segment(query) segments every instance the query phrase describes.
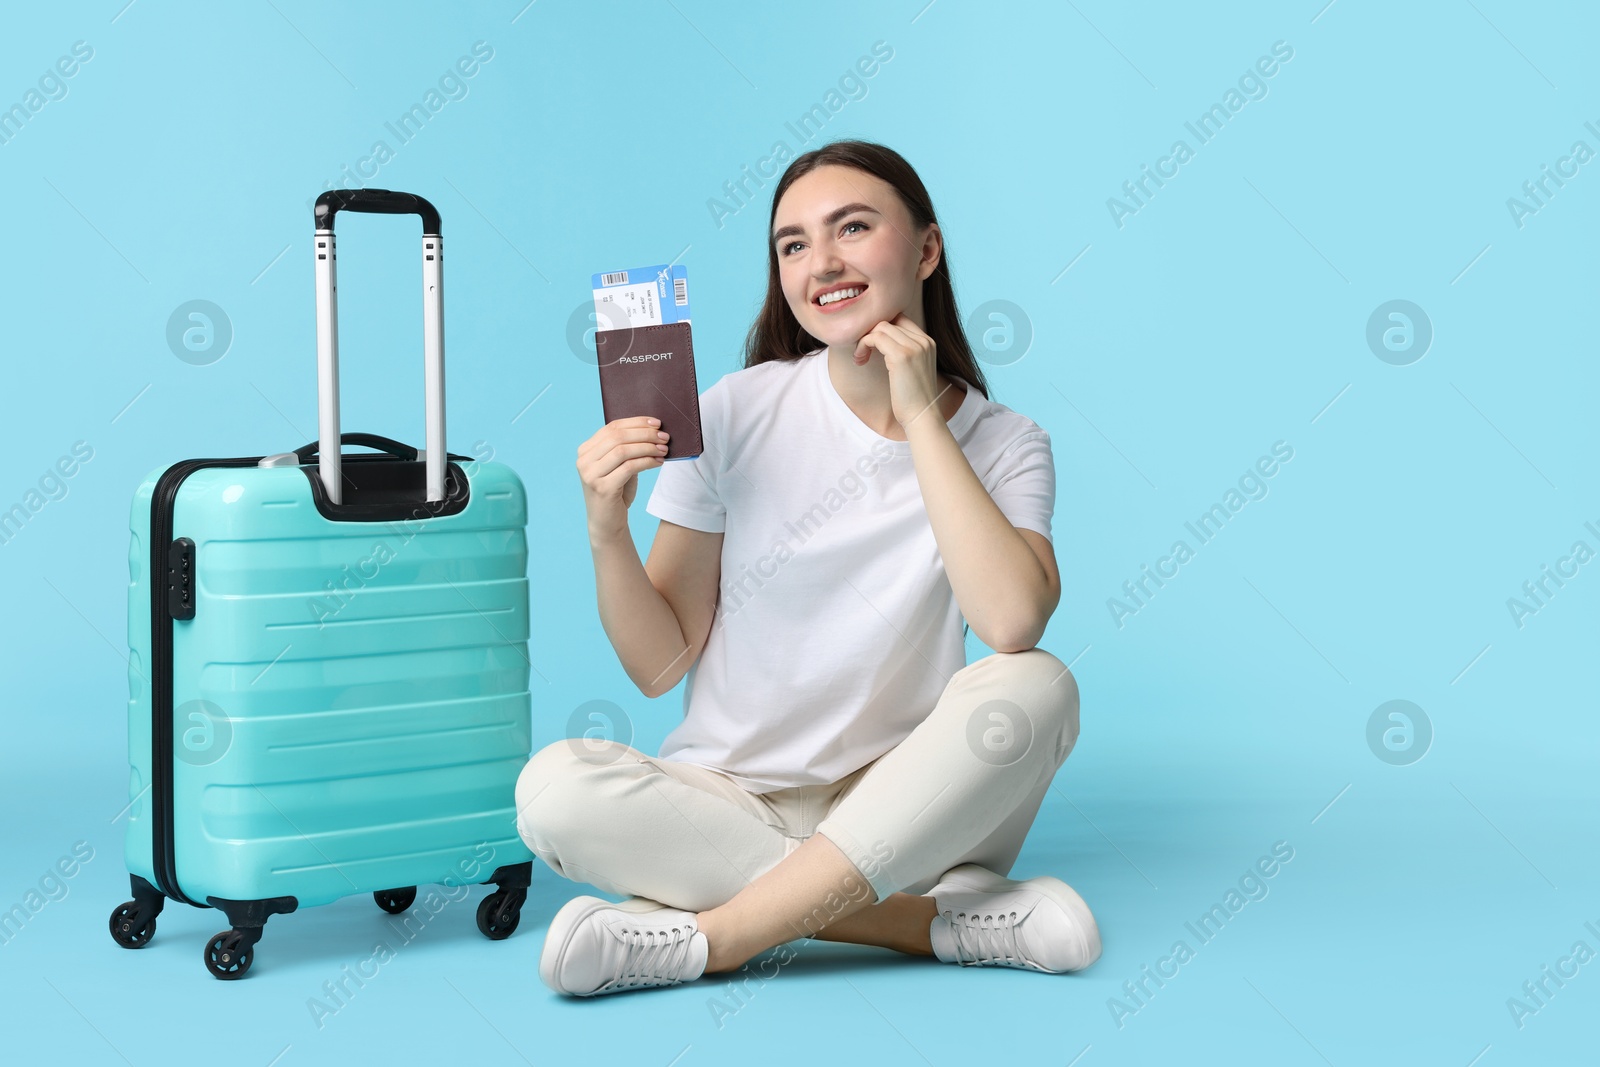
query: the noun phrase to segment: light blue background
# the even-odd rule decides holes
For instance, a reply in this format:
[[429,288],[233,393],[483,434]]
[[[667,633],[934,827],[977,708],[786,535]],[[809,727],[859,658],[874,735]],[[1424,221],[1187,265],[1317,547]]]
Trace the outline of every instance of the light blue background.
[[[1591,7],[1478,0],[1400,6],[1352,0],[1207,5],[892,3],[821,9],[712,2],[321,6],[301,0],[220,4],[109,1],[11,9],[0,42],[0,106],[16,101],[80,39],[95,55],[0,151],[5,220],[6,396],[0,507],[10,508],[79,439],[95,454],[0,552],[6,619],[0,909],[16,903],[80,840],[95,856],[0,952],[8,1055],[82,1063],[548,1062],[558,1055],[647,1064],[858,1060],[963,1065],[1000,1046],[1049,1063],[1592,1063],[1600,961],[1584,967],[1519,1029],[1506,1003],[1600,924],[1595,798],[1598,563],[1590,563],[1519,629],[1506,602],[1580,540],[1598,550],[1593,308],[1599,163],[1589,163],[1519,228],[1506,202],[1600,123]],[[595,369],[567,341],[596,269],[679,258],[694,276],[701,390],[730,370],[763,292],[768,187],[719,228],[706,202],[784,139],[796,151],[845,135],[882,141],[908,157],[933,193],[964,313],[991,299],[1022,307],[1034,333],[1026,355],[987,367],[995,398],[1051,432],[1059,477],[1055,530],[1064,594],[1042,645],[1073,664],[1083,693],[1082,739],[1051,790],[1014,873],[1062,876],[1096,909],[1105,956],[1078,976],[963,970],[867,948],[813,943],[719,1030],[706,1007],[713,983],[575,1003],[546,991],[534,971],[548,916],[579,888],[540,868],[518,934],[490,945],[455,903],[318,1030],[306,1002],[386,935],[385,916],[360,898],[272,921],[246,982],[212,981],[199,951],[222,917],[170,905],[150,948],[122,952],[106,936],[106,914],[128,894],[122,859],[128,498],[146,472],[184,458],[286,451],[316,434],[310,199],[385,139],[395,154],[367,183],[428,195],[446,220],[450,447],[486,440],[529,488],[536,747],[560,737],[584,701],[615,700],[649,752],[680,715],[681,689],[652,703],[630,686],[599,626],[575,450],[602,422]],[[341,222],[345,427],[421,440],[415,224],[354,215]],[[1107,1005],[1279,840],[1295,851],[1268,887],[1119,1029]],[[1294,458],[1121,629],[1105,606],[1280,439]],[[1120,229],[1106,205],[1200,115],[1281,39],[1295,52],[1250,102]],[[164,338],[173,309],[197,298],[222,306],[235,334],[224,358],[203,367],[177,359]],[[1436,733],[1424,759],[1395,767],[1367,747],[1367,718],[1392,698],[1423,707]],[[1395,367],[1367,347],[1367,317],[1394,298],[1421,305],[1435,333],[1424,359]],[[494,54],[407,144],[385,130],[481,39]],[[894,53],[806,146],[787,130],[878,42]],[[645,474],[632,515],[641,555],[654,533]]]

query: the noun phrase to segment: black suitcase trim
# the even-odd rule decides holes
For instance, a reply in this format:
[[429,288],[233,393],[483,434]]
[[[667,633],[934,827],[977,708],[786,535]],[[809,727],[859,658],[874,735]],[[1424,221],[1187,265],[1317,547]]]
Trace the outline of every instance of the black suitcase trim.
[[173,510],[178,489],[189,475],[204,468],[257,466],[263,457],[190,459],[171,466],[159,477],[152,494],[150,530],[151,688],[152,790],[152,864],[156,887],[170,898],[202,909],[208,905],[185,896],[177,882],[174,848],[172,667],[173,623],[168,594],[168,554],[173,538]]
[[330,521],[351,522],[422,520],[458,514],[466,508],[470,499],[470,481],[456,461],[472,463],[471,457],[448,453],[445,474],[445,499],[437,501],[420,500],[419,487],[425,486],[425,462],[388,455],[361,455],[343,456],[344,502],[335,506],[330,500],[316,465],[305,465],[300,468],[308,478],[313,502],[319,513]]

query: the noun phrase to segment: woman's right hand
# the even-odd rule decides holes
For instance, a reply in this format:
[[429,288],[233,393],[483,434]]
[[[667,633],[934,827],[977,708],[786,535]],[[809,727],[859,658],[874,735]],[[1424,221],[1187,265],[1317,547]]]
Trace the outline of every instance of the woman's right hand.
[[668,435],[660,429],[659,421],[645,416],[612,419],[579,447],[576,464],[583,486],[590,530],[626,527],[628,509],[636,496],[638,472],[663,464]]

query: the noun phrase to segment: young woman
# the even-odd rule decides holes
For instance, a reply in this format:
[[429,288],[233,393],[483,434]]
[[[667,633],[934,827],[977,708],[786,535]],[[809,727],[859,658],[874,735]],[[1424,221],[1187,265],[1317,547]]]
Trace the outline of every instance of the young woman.
[[[1078,686],[1063,662],[1036,646],[1061,595],[1049,528],[1056,494],[1049,436],[1029,419],[992,400],[961,328],[940,227],[921,179],[897,152],[865,141],[838,141],[795,158],[773,193],[767,300],[746,341],[745,365],[701,394],[703,454],[664,466],[657,420],[641,417],[612,420],[578,449],[602,623],[629,675],[647,697],[663,695],[687,675],[684,717],[654,758],[618,742],[559,741],[534,754],[517,784],[518,832],[557,873],[629,897],[619,903],[579,895],[553,917],[541,955],[540,977],[557,992],[582,996],[678,983],[738,969],[758,954],[804,936],[874,945],[964,965],[996,965],[1056,973],[1084,969],[1100,955],[1100,935],[1086,903],[1060,878],[1006,878],[1049,785],[1078,738]],[[642,566],[626,521],[639,471],[660,468],[647,510],[662,521]],[[962,617],[995,654],[965,665]]]

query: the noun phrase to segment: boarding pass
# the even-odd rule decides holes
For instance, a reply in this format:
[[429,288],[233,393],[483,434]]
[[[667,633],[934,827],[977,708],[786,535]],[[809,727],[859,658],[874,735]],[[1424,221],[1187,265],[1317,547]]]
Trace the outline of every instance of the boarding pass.
[[663,264],[626,270],[596,273],[592,276],[593,296],[597,327],[602,330],[661,325],[690,321],[690,313],[686,269],[684,264]]

